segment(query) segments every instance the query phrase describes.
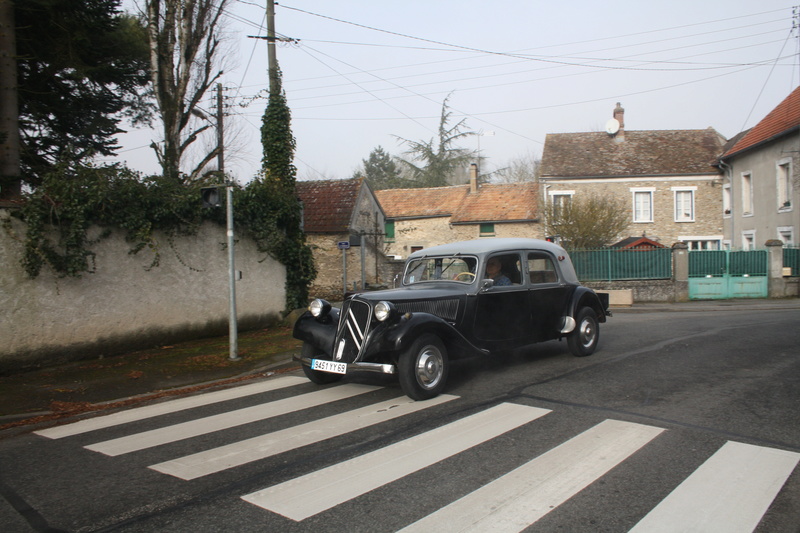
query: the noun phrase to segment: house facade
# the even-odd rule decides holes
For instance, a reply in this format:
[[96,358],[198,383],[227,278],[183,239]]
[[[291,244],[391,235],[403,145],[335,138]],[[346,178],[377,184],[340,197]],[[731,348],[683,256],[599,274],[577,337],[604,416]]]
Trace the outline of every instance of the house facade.
[[718,249],[723,246],[722,201],[722,173],[713,165],[723,150],[725,139],[712,128],[701,130],[663,130],[625,131],[624,108],[617,104],[604,132],[565,133],[547,134],[543,151],[540,182],[542,201],[552,203],[568,202],[580,195],[597,195],[623,199],[630,208],[630,223],[625,233],[618,238],[645,237],[666,246],[679,242],[686,243],[690,249]]
[[383,252],[384,213],[372,190],[363,178],[344,180],[297,181],[296,192],[303,205],[303,225],[307,243],[311,247],[317,271],[317,277],[310,287],[310,293],[316,297],[323,297],[335,300],[343,296],[346,287],[347,291],[385,283],[384,275],[385,259]]
[[762,248],[768,240],[780,240],[786,245],[800,245],[800,178],[798,172],[800,149],[800,86],[752,129],[739,136],[719,159],[719,166],[726,176],[723,188],[723,215],[725,240],[731,247],[745,249]]
[[421,249],[451,242],[489,237],[516,237],[543,238],[543,231],[537,217],[538,187],[535,182],[524,182],[509,184],[479,184],[476,165],[472,165],[469,185],[432,188],[379,190],[375,193],[386,215],[386,232],[385,253],[397,260],[405,259],[409,254]]

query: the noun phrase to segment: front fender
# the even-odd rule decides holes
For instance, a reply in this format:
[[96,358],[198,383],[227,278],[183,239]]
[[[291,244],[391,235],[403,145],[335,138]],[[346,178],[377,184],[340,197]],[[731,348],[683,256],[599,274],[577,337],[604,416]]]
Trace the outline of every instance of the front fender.
[[340,317],[340,310],[333,307],[326,317],[320,320],[316,318],[307,310],[295,323],[293,330],[293,337],[309,344],[329,355],[332,354]]
[[[432,333],[439,337],[445,344],[451,354],[457,348],[459,352],[465,352],[469,354],[486,354],[487,352],[476,347],[470,342],[450,323],[435,315],[422,312],[405,314],[397,323],[389,325],[380,333],[381,341],[375,345],[375,351],[399,353],[404,351],[420,336],[426,333]],[[374,333],[378,334],[377,328]]]

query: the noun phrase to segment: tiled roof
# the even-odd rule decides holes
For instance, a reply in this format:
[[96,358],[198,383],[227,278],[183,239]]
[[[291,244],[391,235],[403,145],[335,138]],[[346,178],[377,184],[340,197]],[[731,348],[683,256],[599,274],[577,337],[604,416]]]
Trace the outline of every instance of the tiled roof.
[[621,240],[609,246],[609,248],[617,248],[621,249],[636,248],[644,248],[648,247],[659,248],[664,248],[666,247],[662,244],[645,237],[636,237],[632,236]]
[[745,135],[730,149],[722,157],[727,157],[769,140],[788,131],[800,125],[800,85],[788,96],[763,119]]
[[375,193],[388,219],[440,217],[451,217],[451,223],[505,222],[529,220],[536,219],[537,187],[533,181],[513,184],[481,184],[476,193],[470,193],[469,185],[434,188],[380,190]]
[[451,223],[505,222],[520,221],[531,221],[536,218],[537,208],[537,185],[534,181],[509,184],[485,184],[480,186],[477,193],[467,194],[457,211],[451,216]]
[[304,228],[307,233],[343,233],[348,231],[354,209],[358,199],[363,180],[359,178],[344,180],[302,181],[296,182],[296,193],[304,205]]
[[458,208],[469,190],[469,185],[432,188],[398,189],[388,189],[375,191],[376,196],[384,211],[387,218],[395,219],[451,216]]
[[608,177],[631,176],[688,175],[715,173],[719,172],[712,165],[722,152],[725,139],[712,128],[702,130],[674,130],[628,131],[621,132],[624,139],[601,132],[547,134],[544,146],[541,171],[543,177]]

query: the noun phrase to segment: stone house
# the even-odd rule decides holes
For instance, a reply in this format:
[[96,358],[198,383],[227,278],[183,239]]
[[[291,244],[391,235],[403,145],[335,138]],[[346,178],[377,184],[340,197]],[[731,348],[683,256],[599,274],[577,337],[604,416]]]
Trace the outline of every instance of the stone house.
[[798,245],[800,225],[800,178],[798,172],[798,159],[800,152],[800,86],[754,127],[733,139],[719,160],[719,167],[724,171],[725,179],[723,186],[724,239],[731,247],[744,249],[761,248],[768,240],[780,240],[786,245]]
[[449,187],[410,189],[391,189],[376,191],[376,195],[386,214],[386,232],[385,253],[397,260],[405,259],[410,253],[425,248],[446,243],[488,237],[519,237],[542,238],[543,233],[537,217],[538,187],[535,182],[523,182],[507,184],[478,184],[477,167],[473,164],[469,184]]
[[630,208],[630,222],[625,237],[646,237],[667,246],[683,241],[692,249],[719,249],[723,242],[722,211],[722,174],[714,165],[722,150],[726,139],[712,128],[701,130],[660,130],[626,131],[623,108],[618,104],[606,126],[606,131],[596,132],[547,134],[543,151],[540,181],[543,201],[552,203],[567,202],[581,194],[597,194],[626,199]]
[[341,180],[297,181],[296,192],[303,205],[303,225],[307,243],[311,247],[318,273],[310,289],[310,296],[328,298],[332,300],[341,299],[344,292],[365,287],[379,285],[386,282],[382,273],[386,260],[382,252],[385,218],[383,210],[370,187],[363,178]]

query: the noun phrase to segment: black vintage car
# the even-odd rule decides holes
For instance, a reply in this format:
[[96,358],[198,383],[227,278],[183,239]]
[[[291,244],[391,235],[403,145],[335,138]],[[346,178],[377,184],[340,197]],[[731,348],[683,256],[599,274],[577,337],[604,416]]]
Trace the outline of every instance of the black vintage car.
[[453,243],[429,248],[411,254],[405,263],[401,286],[394,289],[356,294],[346,299],[339,310],[323,300],[315,299],[294,326],[294,337],[304,342],[299,359],[307,378],[318,384],[330,383],[351,372],[366,371],[397,375],[404,393],[417,400],[434,397],[444,390],[451,359],[476,355],[489,355],[548,340],[566,338],[570,351],[578,357],[594,353],[599,337],[599,324],[609,316],[607,295],[600,295],[580,284],[567,252],[559,246],[542,240],[494,238]]

